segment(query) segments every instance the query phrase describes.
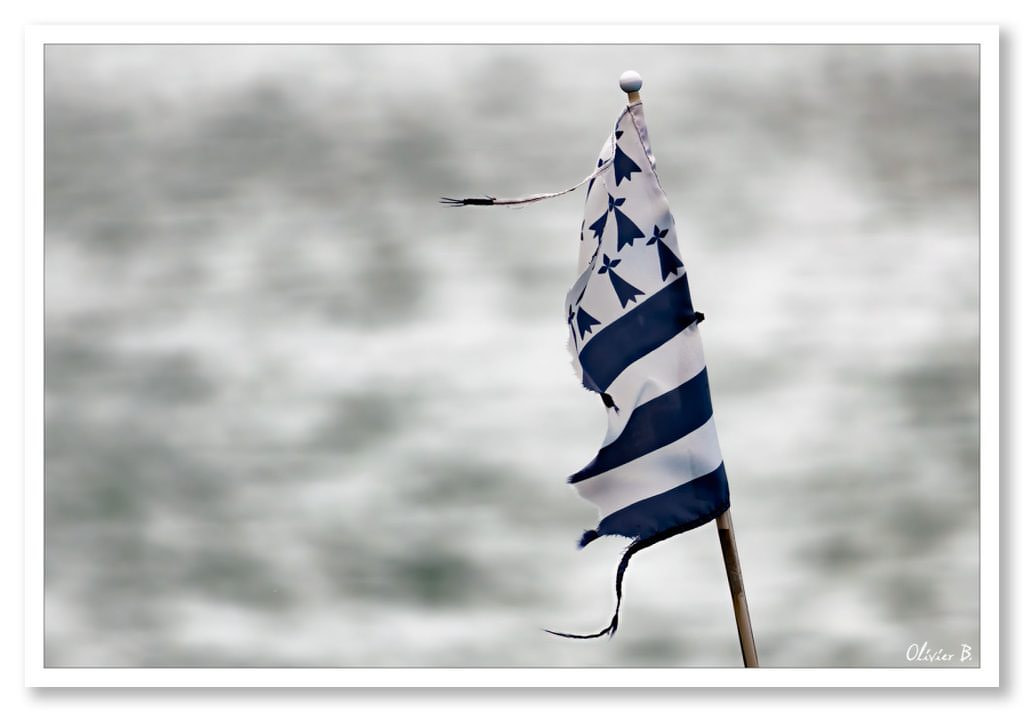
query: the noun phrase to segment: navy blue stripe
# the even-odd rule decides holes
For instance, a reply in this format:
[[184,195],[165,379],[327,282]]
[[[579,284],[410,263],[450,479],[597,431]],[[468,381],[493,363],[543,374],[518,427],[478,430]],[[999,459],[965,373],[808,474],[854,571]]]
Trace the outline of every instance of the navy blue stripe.
[[593,336],[580,353],[580,360],[585,387],[602,393],[627,366],[672,338],[696,320],[689,290],[686,273]]
[[678,533],[697,527],[715,518],[729,507],[729,491],[724,462],[712,472],[665,492],[635,503],[613,513],[601,520],[597,530],[597,536],[620,535],[632,538],[646,538],[668,530]]
[[695,376],[680,386],[659,396],[636,408],[618,438],[601,449],[593,461],[569,478],[569,483],[576,483],[593,477],[674,442],[707,422],[712,415],[712,407],[706,367]]

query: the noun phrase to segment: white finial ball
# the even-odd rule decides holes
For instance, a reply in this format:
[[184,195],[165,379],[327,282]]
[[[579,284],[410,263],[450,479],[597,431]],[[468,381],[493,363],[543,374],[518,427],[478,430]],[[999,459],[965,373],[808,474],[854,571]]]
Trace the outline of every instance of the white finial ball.
[[636,71],[628,70],[622,74],[619,81],[620,87],[626,93],[639,91],[643,83],[642,77]]

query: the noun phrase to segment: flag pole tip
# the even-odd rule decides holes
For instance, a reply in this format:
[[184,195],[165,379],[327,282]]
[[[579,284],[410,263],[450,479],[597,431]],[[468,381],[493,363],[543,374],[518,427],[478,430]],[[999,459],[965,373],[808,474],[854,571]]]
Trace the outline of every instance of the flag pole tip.
[[642,88],[643,80],[638,72],[631,70],[626,70],[620,77],[619,84],[621,89],[627,93],[633,93],[637,92]]

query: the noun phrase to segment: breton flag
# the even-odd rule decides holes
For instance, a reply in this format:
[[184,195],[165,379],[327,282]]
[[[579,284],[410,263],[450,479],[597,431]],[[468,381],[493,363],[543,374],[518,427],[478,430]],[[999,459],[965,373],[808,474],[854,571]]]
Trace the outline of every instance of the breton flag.
[[579,494],[600,509],[598,526],[584,532],[578,544],[583,547],[599,536],[618,535],[633,540],[621,558],[616,583],[617,604],[610,625],[593,635],[556,634],[580,639],[613,634],[617,628],[623,576],[630,557],[641,549],[715,519],[729,508],[729,491],[713,415],[708,375],[698,326],[705,316],[692,305],[687,270],[678,248],[675,222],[655,169],[642,103],[634,93],[631,101],[621,113],[599,155],[595,170],[576,186],[562,191],[509,200],[494,198],[442,199],[449,205],[518,205],[556,196],[586,185],[586,198],[579,238],[578,277],[567,293],[564,310],[573,364],[583,386],[599,395],[608,415],[607,434],[595,458],[568,478]]

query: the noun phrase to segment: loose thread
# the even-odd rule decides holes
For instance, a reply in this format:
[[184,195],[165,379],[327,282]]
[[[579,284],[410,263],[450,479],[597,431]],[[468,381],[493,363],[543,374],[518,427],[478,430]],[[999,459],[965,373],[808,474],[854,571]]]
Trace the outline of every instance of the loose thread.
[[536,194],[519,198],[497,198],[492,196],[459,198],[442,197],[439,201],[442,205],[449,207],[480,206],[511,206],[528,204],[564,195],[575,190],[609,169],[613,163],[610,161],[597,167],[593,172],[571,187],[555,192]]

